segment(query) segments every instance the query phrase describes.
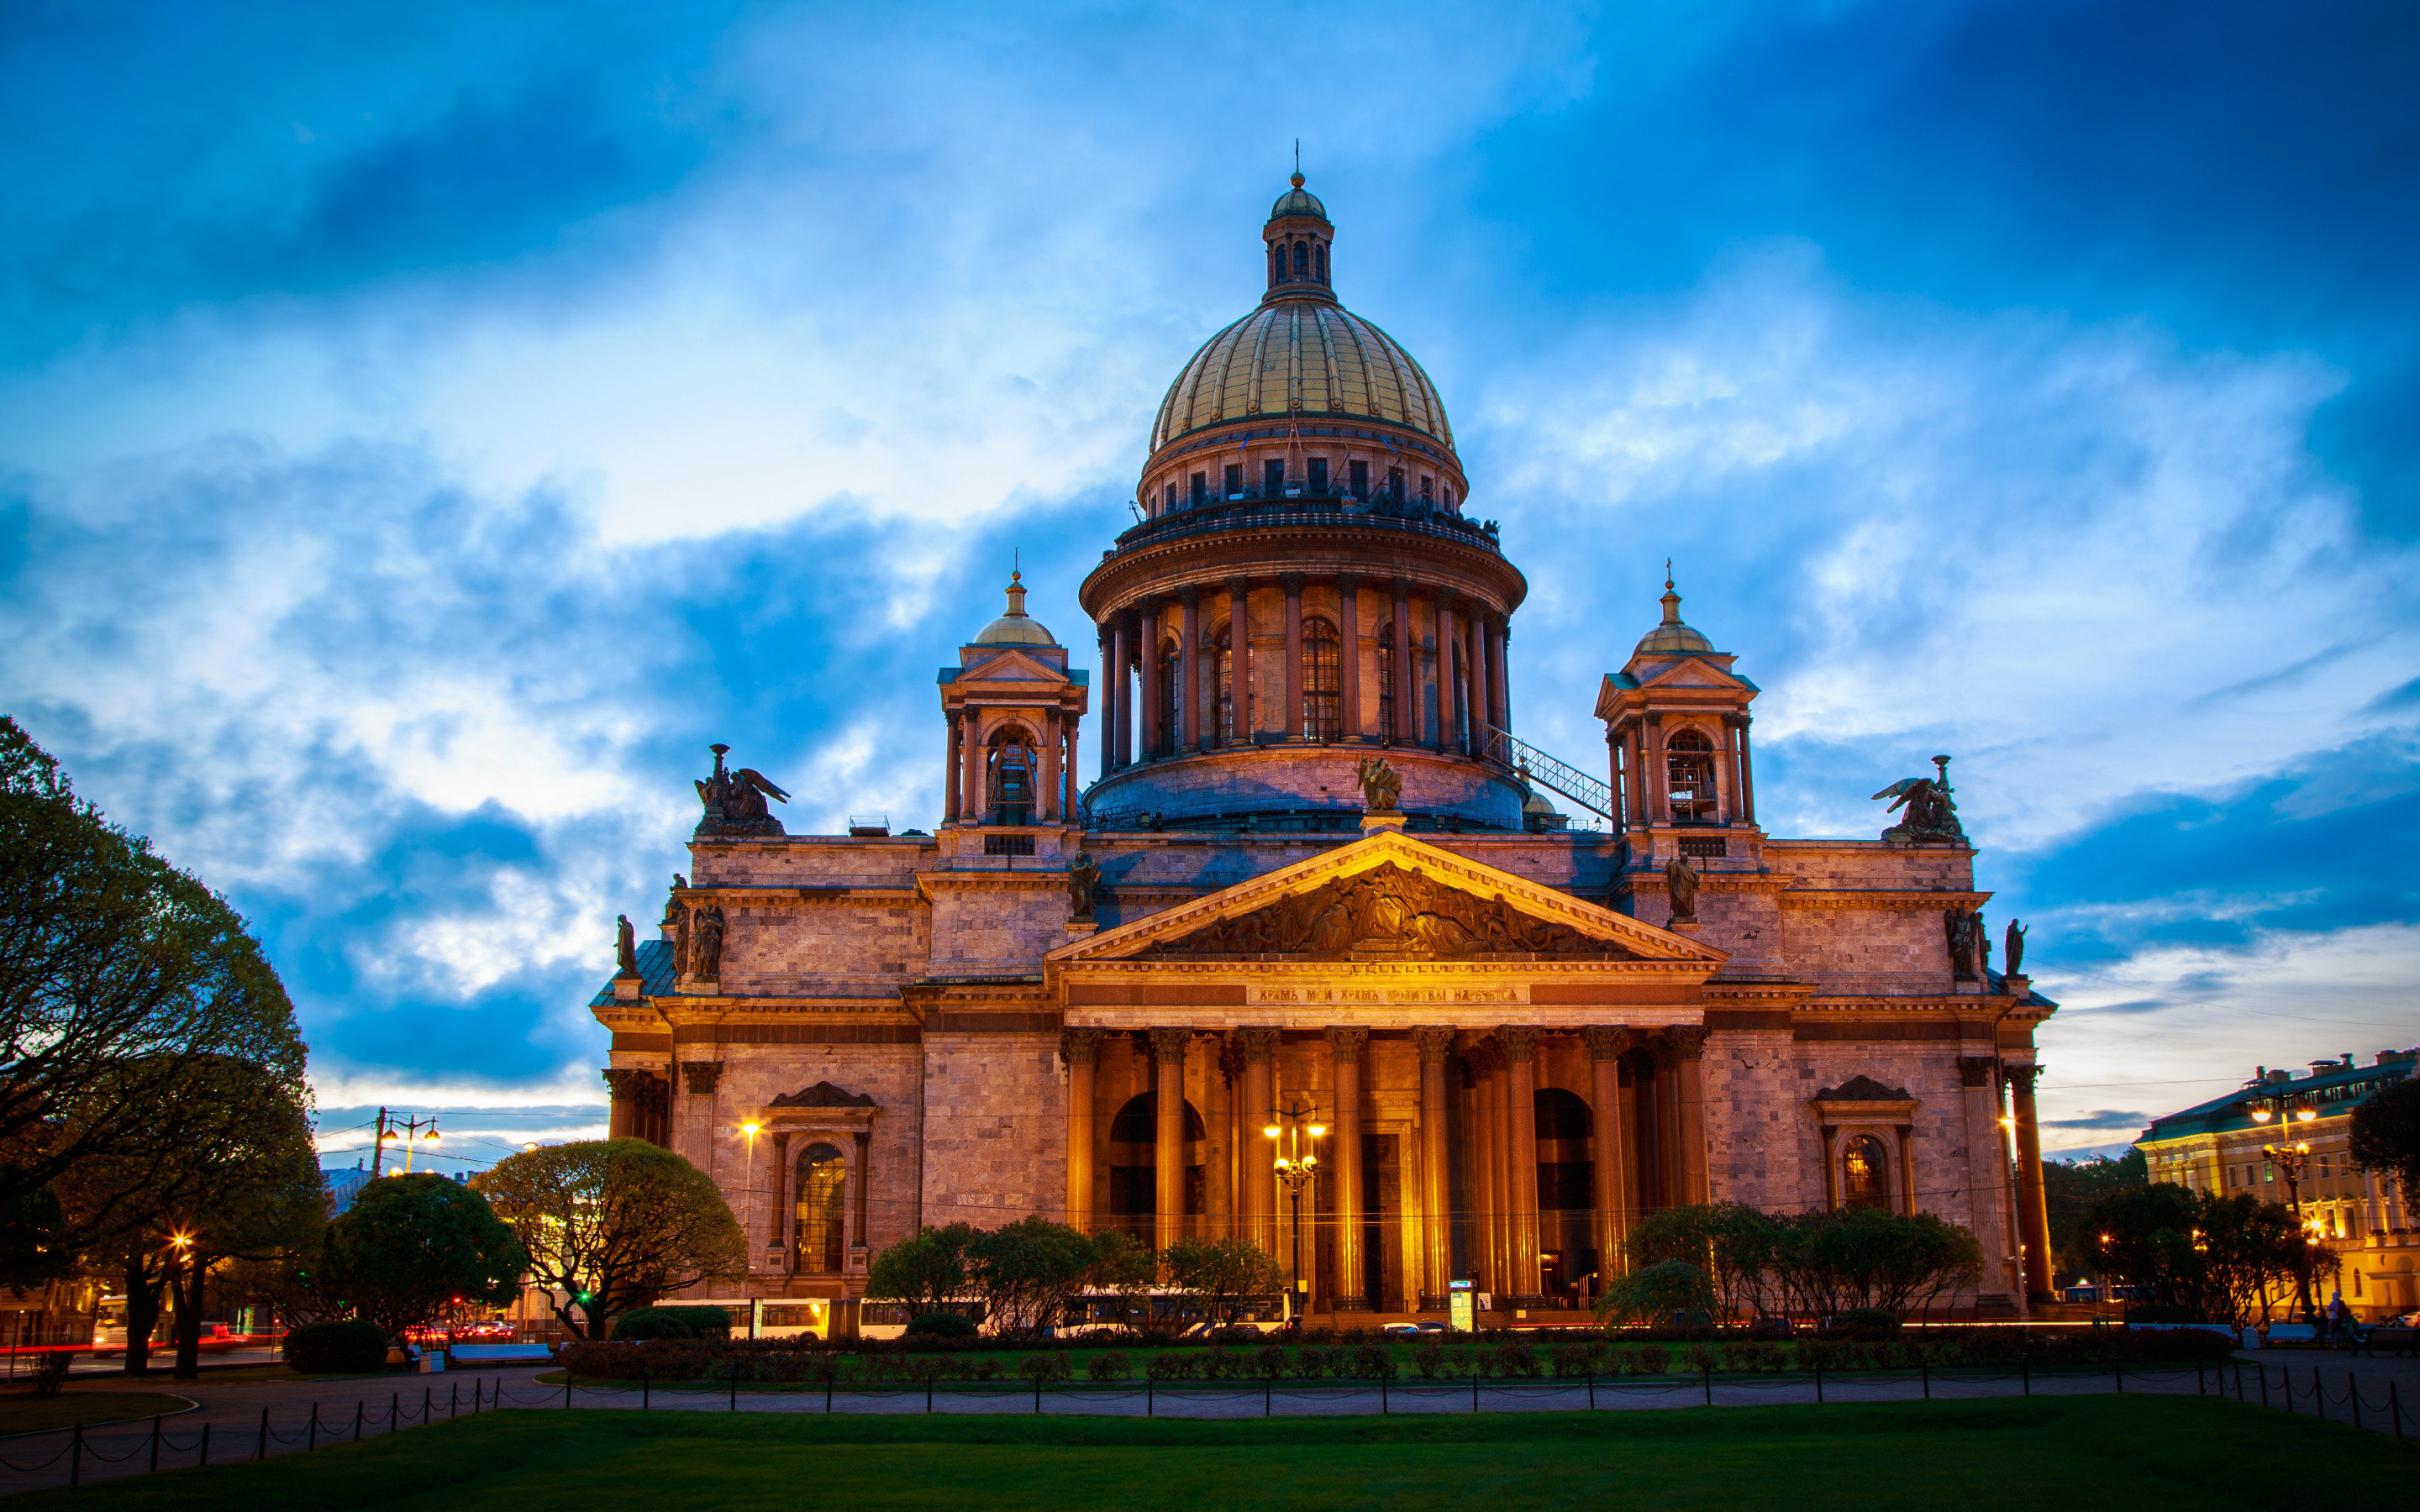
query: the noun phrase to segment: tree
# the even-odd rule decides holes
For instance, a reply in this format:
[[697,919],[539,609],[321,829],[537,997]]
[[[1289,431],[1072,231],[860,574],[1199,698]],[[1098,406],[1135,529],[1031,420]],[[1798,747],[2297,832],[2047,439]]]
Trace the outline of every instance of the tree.
[[997,1329],[1010,1333],[1055,1327],[1073,1297],[1101,1277],[1103,1265],[1123,1258],[1133,1242],[1115,1230],[1090,1237],[1068,1226],[1033,1215],[993,1230],[973,1232],[966,1249],[970,1285],[985,1302],[987,1317]]
[[1595,1315],[1609,1321],[1641,1321],[1662,1325],[1678,1314],[1712,1313],[1717,1299],[1705,1269],[1685,1259],[1672,1258],[1637,1266],[1605,1288],[1594,1304]]
[[532,1277],[566,1297],[552,1310],[577,1338],[608,1338],[613,1318],[698,1281],[739,1277],[746,1273],[746,1240],[717,1187],[685,1158],[644,1140],[619,1139],[570,1143],[511,1155],[473,1181],[528,1254]]
[[1885,1310],[1901,1317],[1962,1285],[1972,1285],[1981,1273],[1981,1250],[1970,1231],[1929,1214],[1899,1215],[1878,1208],[1850,1207],[1796,1214],[1776,1222],[1771,1263],[1773,1282],[1792,1304],[1810,1317],[1834,1317],[1856,1309]]
[[464,1300],[503,1305],[516,1298],[528,1259],[514,1233],[480,1196],[444,1177],[416,1173],[367,1183],[345,1212],[329,1225],[321,1255],[320,1286],[349,1304],[358,1317],[380,1326],[392,1337],[441,1316]]
[[13,720],[0,716],[0,1208],[51,1186],[85,1159],[105,1151],[173,1151],[192,1141],[181,1115],[209,1116],[172,1095],[179,1080],[207,1057],[300,1072],[302,1049],[282,985],[236,912],[203,884],[152,854],[147,842],[108,824]]
[[2310,1244],[2291,1209],[2245,1195],[2234,1196],[2193,1193],[2180,1186],[2162,1183],[2105,1199],[2088,1211],[2085,1258],[2104,1282],[2137,1289],[2142,1302],[2182,1308],[2200,1319],[2241,1325],[2268,1307],[2270,1297],[2291,1291],[2308,1265],[2323,1261],[2332,1271],[2334,1256]]
[[2351,1115],[2349,1148],[2353,1162],[2364,1170],[2391,1177],[2399,1186],[2407,1208],[2420,1201],[2420,1075],[2409,1076],[2366,1099]]
[[1763,1312],[1769,1273],[1778,1232],[1776,1220],[1740,1203],[1718,1203],[1669,1209],[1647,1215],[1633,1227],[1624,1244],[1634,1266],[1643,1267],[1682,1260],[1697,1268],[1711,1284],[1711,1292],[1700,1309],[1735,1316],[1744,1311]]
[[2084,1160],[2045,1160],[2041,1165],[2052,1250],[2055,1267],[2071,1276],[2092,1273],[2089,1245],[2092,1230],[2087,1216],[2096,1204],[2129,1192],[2140,1191],[2149,1184],[2147,1160],[2140,1149],[2130,1149],[2116,1159],[2099,1154]]
[[164,1292],[178,1304],[178,1375],[186,1380],[197,1371],[201,1283],[214,1271],[237,1264],[284,1264],[308,1251],[325,1222],[325,1190],[311,1140],[300,1040],[274,1062],[266,1064],[217,1056],[190,1058],[175,1080],[163,1087],[152,1116],[183,1137],[165,1148],[129,1140],[90,1152],[58,1182],[75,1247],[121,1270],[127,1300],[126,1372],[143,1374]]
[[1248,1298],[1281,1290],[1284,1277],[1277,1260],[1256,1242],[1238,1239],[1185,1239],[1171,1244],[1162,1257],[1171,1288],[1193,1300],[1201,1308],[1205,1321],[1214,1320],[1224,1326],[1233,1324]]
[[868,1268],[867,1298],[908,1303],[913,1316],[939,1312],[967,1291],[966,1248],[975,1230],[960,1222],[939,1228],[927,1227],[875,1255]]

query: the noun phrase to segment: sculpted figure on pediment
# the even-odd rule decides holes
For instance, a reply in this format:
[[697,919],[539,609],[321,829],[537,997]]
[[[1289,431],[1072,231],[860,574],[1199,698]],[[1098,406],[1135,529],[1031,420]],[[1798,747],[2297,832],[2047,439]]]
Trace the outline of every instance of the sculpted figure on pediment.
[[1278,954],[1313,959],[1342,959],[1358,954],[1450,959],[1518,954],[1597,959],[1626,958],[1632,953],[1609,941],[1523,913],[1499,895],[1484,898],[1452,888],[1390,862],[1353,877],[1341,879],[1233,918],[1214,921],[1176,939],[1158,942],[1142,953],[1148,956],[1221,957]]

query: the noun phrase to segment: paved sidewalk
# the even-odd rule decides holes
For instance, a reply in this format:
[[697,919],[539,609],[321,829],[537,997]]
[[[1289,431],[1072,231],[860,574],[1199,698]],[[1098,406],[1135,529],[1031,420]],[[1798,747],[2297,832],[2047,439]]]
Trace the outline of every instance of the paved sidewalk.
[[[270,1412],[269,1455],[302,1453],[314,1442],[309,1416],[317,1406],[319,1446],[367,1439],[479,1411],[514,1411],[583,1409],[773,1413],[1144,1415],[1211,1419],[1273,1416],[1645,1410],[1761,1405],[1949,1400],[2129,1394],[2225,1396],[2260,1404],[2264,1378],[2273,1408],[2286,1409],[2290,1372],[2294,1412],[2312,1412],[2313,1367],[2327,1395],[2325,1416],[2350,1421],[2350,1389],[2360,1390],[2363,1427],[2392,1432],[2388,1389],[2403,1433],[2420,1439],[2420,1362],[2312,1355],[2282,1362],[2277,1350],[2211,1365],[2055,1373],[1958,1371],[1809,1376],[1624,1377],[1580,1380],[1401,1381],[1379,1385],[1303,1382],[1062,1383],[1035,1396],[1031,1388],[940,1383],[931,1392],[915,1385],[772,1393],[582,1387],[569,1392],[533,1380],[539,1368],[306,1382],[180,1383],[175,1389],[200,1405],[164,1421],[159,1465],[163,1472],[198,1461],[202,1427],[210,1428],[210,1462],[250,1458],[262,1449],[262,1409]],[[68,1484],[70,1434],[57,1431],[0,1441],[0,1492]],[[85,1482],[150,1472],[151,1424],[142,1419],[86,1429],[81,1476]]]

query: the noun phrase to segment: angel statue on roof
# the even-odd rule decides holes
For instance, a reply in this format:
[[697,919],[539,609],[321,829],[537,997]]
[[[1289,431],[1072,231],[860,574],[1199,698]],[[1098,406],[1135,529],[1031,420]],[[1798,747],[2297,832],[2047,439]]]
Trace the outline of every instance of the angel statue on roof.
[[697,832],[701,834],[783,836],[785,832],[779,820],[771,816],[766,799],[786,802],[790,795],[753,768],[726,769],[724,758],[731,747],[718,743],[709,747],[716,761],[711,778],[694,781],[704,810]]
[[1965,844],[1966,838],[1959,820],[1946,769],[1952,757],[1941,754],[1932,758],[1937,777],[1902,779],[1872,795],[1873,799],[1892,798],[1887,814],[1905,809],[1900,823],[1884,831],[1881,837],[1885,842]]

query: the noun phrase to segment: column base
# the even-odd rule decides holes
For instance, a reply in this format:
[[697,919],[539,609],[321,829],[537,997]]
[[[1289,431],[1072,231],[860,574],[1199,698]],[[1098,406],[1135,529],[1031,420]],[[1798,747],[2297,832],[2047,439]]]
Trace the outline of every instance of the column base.
[[1360,831],[1365,834],[1380,831],[1403,832],[1408,817],[1401,812],[1365,813],[1359,823]]

